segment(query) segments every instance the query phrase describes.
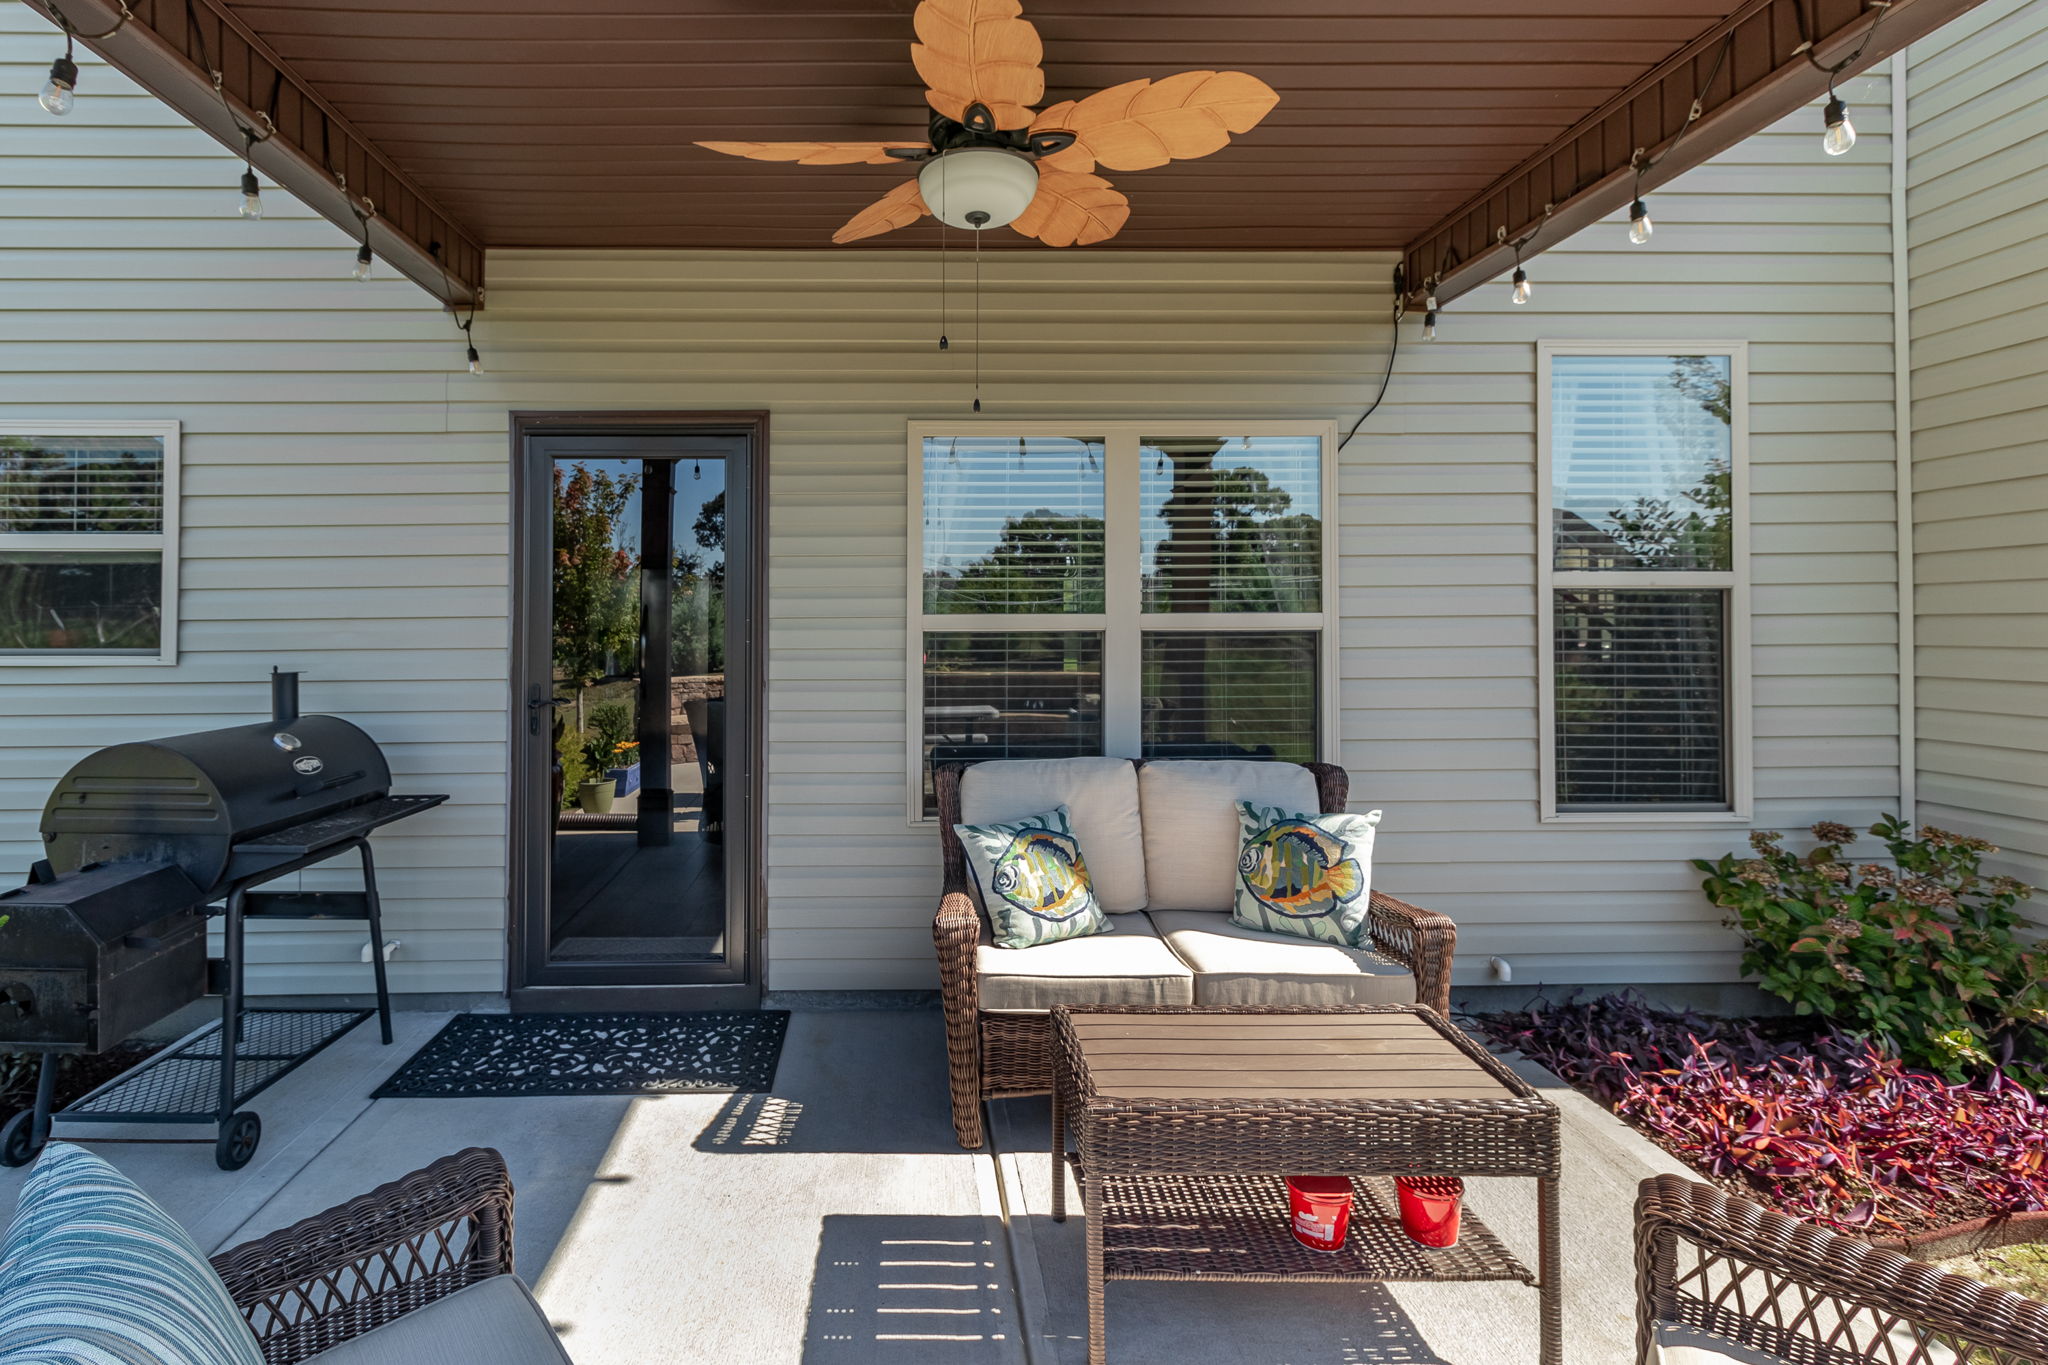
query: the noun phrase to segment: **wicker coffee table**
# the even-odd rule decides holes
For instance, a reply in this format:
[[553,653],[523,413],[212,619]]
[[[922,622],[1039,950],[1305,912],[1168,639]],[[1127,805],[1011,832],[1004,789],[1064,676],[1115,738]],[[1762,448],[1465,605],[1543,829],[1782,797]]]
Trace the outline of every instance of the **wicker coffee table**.
[[[1559,1125],[1557,1110],[1463,1033],[1430,1010],[1410,1005],[1327,1009],[1152,1007],[1054,1009],[1053,1217],[1065,1218],[1066,1131],[1074,1132],[1086,1225],[1090,1365],[1104,1363],[1104,1284],[1108,1279],[1355,1282],[1513,1280],[1537,1289],[1542,1365],[1562,1365],[1558,1211]],[[1534,1273],[1465,1207],[1458,1246],[1435,1251],[1415,1245],[1400,1229],[1391,1177],[1400,1174],[1531,1177],[1538,1181],[1539,1259]],[[1296,1242],[1288,1228],[1285,1176],[1350,1175],[1357,1193],[1347,1245],[1335,1253],[1315,1253]]]

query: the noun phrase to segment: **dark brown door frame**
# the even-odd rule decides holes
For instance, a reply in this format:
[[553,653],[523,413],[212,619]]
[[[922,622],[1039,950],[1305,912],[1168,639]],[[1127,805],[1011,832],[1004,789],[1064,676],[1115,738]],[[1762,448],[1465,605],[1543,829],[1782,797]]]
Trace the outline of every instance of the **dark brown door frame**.
[[[765,697],[769,414],[764,411],[665,412],[576,410],[511,412],[512,602],[509,777],[508,994],[515,1011],[743,1008],[758,1005],[765,973]],[[725,963],[695,972],[696,980],[661,983],[627,980],[646,971],[628,964],[578,966],[573,984],[554,971],[548,984],[532,984],[546,955],[535,955],[536,912],[546,904],[544,848],[551,816],[535,774],[552,761],[551,724],[527,703],[537,667],[544,683],[552,631],[536,578],[547,562],[553,534],[548,499],[534,485],[537,465],[527,449],[531,436],[742,436],[748,444],[744,479],[727,478],[728,545],[726,670],[728,696],[741,704],[728,707],[726,745],[728,768],[725,862],[728,895],[739,895],[741,934],[729,935]]]

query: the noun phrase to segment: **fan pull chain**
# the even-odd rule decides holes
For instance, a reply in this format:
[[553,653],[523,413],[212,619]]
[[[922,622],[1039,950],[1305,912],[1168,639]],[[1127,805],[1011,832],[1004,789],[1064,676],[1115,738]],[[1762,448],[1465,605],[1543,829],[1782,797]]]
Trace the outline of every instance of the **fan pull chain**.
[[946,331],[948,319],[948,270],[947,266],[948,228],[945,218],[945,181],[941,177],[939,218],[941,238],[940,265],[940,314],[941,332],[938,342],[938,349],[942,352],[949,351],[949,341]]
[[981,391],[981,367],[982,345],[981,316],[981,231],[989,216],[986,212],[977,211],[969,215],[969,220],[976,230],[974,253],[974,356],[972,413],[982,412]]

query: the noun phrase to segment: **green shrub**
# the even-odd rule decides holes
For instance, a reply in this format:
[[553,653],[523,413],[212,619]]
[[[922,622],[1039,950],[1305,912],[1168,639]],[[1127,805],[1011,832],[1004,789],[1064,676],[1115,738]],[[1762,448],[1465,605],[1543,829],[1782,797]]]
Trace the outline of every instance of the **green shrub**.
[[2007,1070],[2039,1088],[2048,1078],[2038,1053],[2048,1015],[2048,955],[2016,933],[2021,921],[2015,908],[2033,889],[2009,878],[1981,876],[1981,859],[1997,850],[1985,841],[1924,825],[1918,832],[1889,815],[1869,830],[1889,847],[1895,866],[1843,863],[1838,855],[1856,832],[1834,821],[1812,826],[1819,846],[1803,857],[1785,849],[1777,832],[1752,834],[1753,859],[1693,860],[1707,876],[1702,887],[1745,938],[1744,970],[1801,1014],[1819,1015],[1848,1032],[1871,1035],[1907,1061],[1954,1079],[1991,1068],[2008,1047],[2021,1055]]
[[561,804],[564,810],[576,807],[579,785],[592,777],[585,753],[590,739],[589,731],[578,731],[563,727],[556,736],[556,752],[564,775],[563,792]]
[[629,765],[633,760],[635,726],[631,707],[622,702],[604,702],[592,708],[589,716],[590,726],[586,733],[585,760],[593,780],[611,768]]

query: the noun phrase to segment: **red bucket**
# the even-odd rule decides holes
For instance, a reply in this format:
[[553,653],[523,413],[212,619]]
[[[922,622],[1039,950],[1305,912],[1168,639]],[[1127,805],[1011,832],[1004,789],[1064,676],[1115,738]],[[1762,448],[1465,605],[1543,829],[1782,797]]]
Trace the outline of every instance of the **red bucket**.
[[1298,1176],[1286,1178],[1290,1202],[1290,1226],[1297,1241],[1308,1248],[1323,1252],[1336,1252],[1346,1240],[1354,1189],[1349,1178],[1340,1176]]
[[1455,1246],[1458,1240],[1462,1197],[1464,1189],[1462,1180],[1456,1177],[1424,1176],[1403,1176],[1396,1179],[1400,1218],[1403,1229],[1412,1240],[1425,1247],[1444,1248]]

